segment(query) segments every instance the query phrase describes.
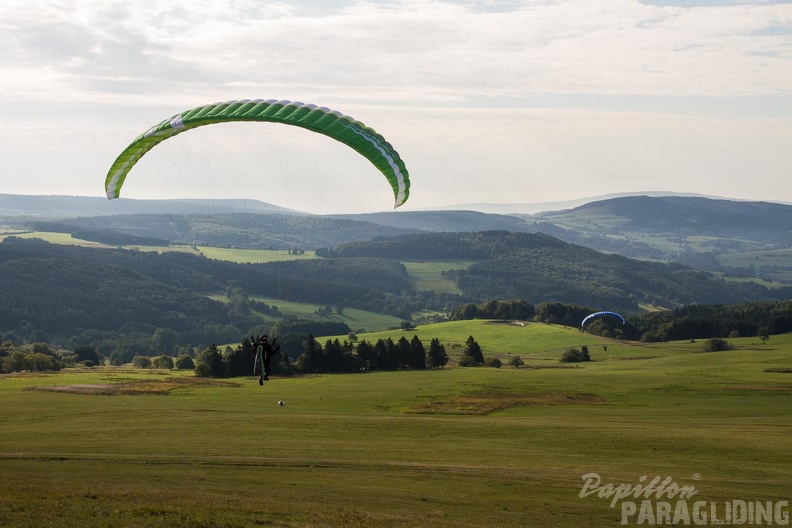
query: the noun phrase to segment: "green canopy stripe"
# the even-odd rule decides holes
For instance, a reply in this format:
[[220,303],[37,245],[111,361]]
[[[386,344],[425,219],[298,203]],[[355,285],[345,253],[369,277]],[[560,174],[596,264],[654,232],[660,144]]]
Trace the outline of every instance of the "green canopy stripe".
[[107,198],[119,198],[121,188],[132,167],[149,151],[162,141],[193,128],[222,122],[243,121],[255,121],[281,123],[296,126],[325,135],[347,145],[368,159],[386,178],[392,187],[395,199],[395,207],[399,207],[408,199],[410,185],[409,174],[400,156],[386,140],[373,129],[354,119],[339,112],[311,104],[281,100],[237,100],[197,107],[180,113],[162,121],[139,136],[119,155],[108,172],[105,183]]

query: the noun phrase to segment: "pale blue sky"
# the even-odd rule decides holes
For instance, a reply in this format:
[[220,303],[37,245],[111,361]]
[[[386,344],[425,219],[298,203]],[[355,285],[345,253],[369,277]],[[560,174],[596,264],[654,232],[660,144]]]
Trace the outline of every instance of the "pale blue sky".
[[[787,1],[488,0],[470,1],[414,0],[365,2],[218,0],[7,0],[0,4],[0,112],[1,193],[104,196],[103,179],[114,158],[134,137],[165,117],[200,104],[242,98],[289,99],[327,106],[359,119],[388,138],[405,160],[413,181],[408,210],[478,202],[536,203],[623,192],[660,191],[707,194],[740,199],[792,202],[792,4]],[[393,198],[377,172],[345,147],[276,126],[241,126],[198,129],[163,143],[132,170],[122,197],[246,197],[318,212],[388,210]]]

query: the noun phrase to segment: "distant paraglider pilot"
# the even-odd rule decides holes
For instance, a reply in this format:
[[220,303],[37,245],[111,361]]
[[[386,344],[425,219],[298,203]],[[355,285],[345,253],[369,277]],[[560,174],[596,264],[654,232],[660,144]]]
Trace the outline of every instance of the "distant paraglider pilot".
[[254,344],[256,352],[254,367],[254,374],[259,374],[259,384],[263,386],[263,382],[268,380],[271,369],[271,360],[273,355],[278,353],[280,349],[277,338],[273,338],[271,344],[268,340],[268,336],[262,333],[258,339],[254,339]]

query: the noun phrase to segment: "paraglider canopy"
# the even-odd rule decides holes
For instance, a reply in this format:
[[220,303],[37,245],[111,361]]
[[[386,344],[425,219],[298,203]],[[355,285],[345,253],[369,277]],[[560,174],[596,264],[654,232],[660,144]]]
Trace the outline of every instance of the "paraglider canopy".
[[617,313],[609,311],[599,311],[601,312],[596,312],[589,315],[585,317],[581,323],[581,329],[585,326],[587,322],[594,318],[605,316],[610,316],[615,317],[619,319],[623,325],[627,323],[622,316]]
[[202,126],[220,123],[239,121],[272,122],[296,126],[327,136],[349,146],[369,160],[387,179],[393,190],[396,208],[408,200],[410,184],[408,172],[398,153],[380,134],[355,119],[324,107],[285,100],[256,100],[231,101],[201,106],[180,113],[165,119],[134,139],[130,145],[120,154],[112,165],[106,177],[105,186],[108,199],[118,198],[126,177],[132,168],[144,155],[161,142],[180,133]]

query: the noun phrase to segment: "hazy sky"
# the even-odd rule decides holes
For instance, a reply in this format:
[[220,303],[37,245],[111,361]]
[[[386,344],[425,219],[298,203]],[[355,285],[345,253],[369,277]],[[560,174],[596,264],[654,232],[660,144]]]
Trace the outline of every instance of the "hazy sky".
[[[165,117],[202,104],[243,98],[286,99],[324,105],[356,118],[384,135],[401,154],[411,174],[412,193],[405,210],[478,202],[535,203],[625,192],[666,191],[792,203],[792,2],[735,0],[397,0],[369,1],[141,0],[4,0],[0,5],[0,193],[104,196],[104,178],[113,160],[135,137]],[[196,129],[160,144],[132,170],[121,196],[135,198],[246,197],[319,212],[388,210],[394,199],[382,176],[348,147],[288,126],[239,124]]]

